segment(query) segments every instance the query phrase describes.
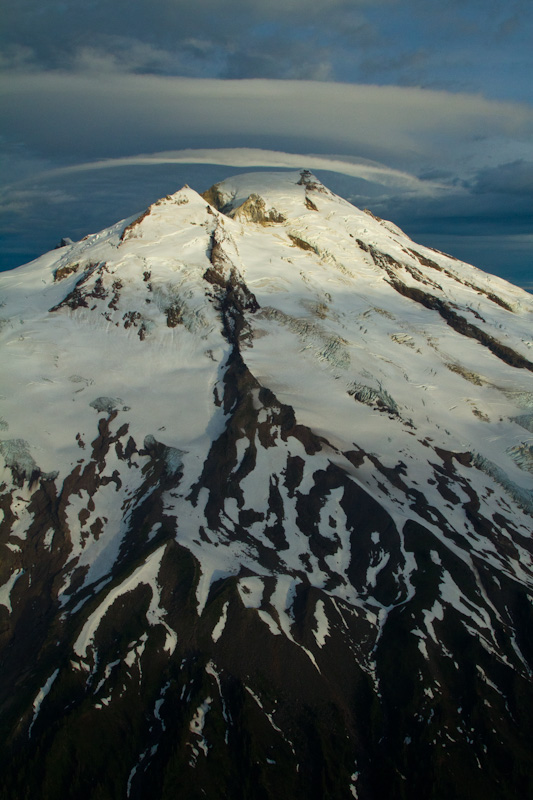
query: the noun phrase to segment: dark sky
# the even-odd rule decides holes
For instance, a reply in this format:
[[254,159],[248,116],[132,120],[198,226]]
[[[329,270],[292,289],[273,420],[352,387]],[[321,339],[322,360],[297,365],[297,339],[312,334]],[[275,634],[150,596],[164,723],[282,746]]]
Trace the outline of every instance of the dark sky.
[[2,166],[0,266],[13,267],[50,248],[63,236],[77,238],[139,211],[147,204],[187,182],[197,190],[236,172],[264,167],[311,167],[331,189],[402,226],[414,239],[450,252],[526,287],[533,287],[533,56],[533,6],[530,0],[406,0],[226,0],[198,0],[193,4],[175,0],[88,0],[83,4],[66,1],[7,0],[0,43],[2,123],[0,145]]

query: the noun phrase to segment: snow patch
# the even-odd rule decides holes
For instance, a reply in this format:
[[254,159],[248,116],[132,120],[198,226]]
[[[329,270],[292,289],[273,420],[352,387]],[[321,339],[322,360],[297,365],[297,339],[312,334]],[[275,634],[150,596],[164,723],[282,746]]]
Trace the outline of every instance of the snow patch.
[[7,582],[0,588],[0,605],[4,605],[11,614],[13,610],[11,602],[11,593],[15,584],[24,572],[23,568],[19,568],[14,570]]
[[59,673],[59,669],[56,669],[48,679],[44,685],[39,691],[33,702],[33,709],[34,711],[32,720],[28,732],[28,737],[31,737],[31,733],[32,729],[40,710],[43,701],[48,694]]
[[316,604],[314,614],[317,627],[313,631],[317,643],[320,648],[324,646],[326,638],[330,635],[329,630],[329,622],[325,610],[325,606],[323,600],[318,600]]
[[212,638],[215,643],[219,640],[223,632],[227,619],[227,611],[229,604],[227,600],[223,606],[221,615],[212,632]]

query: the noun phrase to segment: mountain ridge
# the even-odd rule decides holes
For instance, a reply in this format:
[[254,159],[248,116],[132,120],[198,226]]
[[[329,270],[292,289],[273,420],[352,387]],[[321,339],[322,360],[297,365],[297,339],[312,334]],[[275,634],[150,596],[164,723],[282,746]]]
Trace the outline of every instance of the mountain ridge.
[[530,796],[529,744],[533,735],[527,709],[531,697],[532,461],[531,296],[499,279],[411,241],[397,228],[335,196],[309,172],[250,175],[221,182],[201,196],[187,186],[142,213],[0,277],[4,369],[2,419],[0,646],[5,681],[1,695],[7,797],[141,797],[155,786],[160,797],[260,797],[403,798],[419,792],[431,797]]

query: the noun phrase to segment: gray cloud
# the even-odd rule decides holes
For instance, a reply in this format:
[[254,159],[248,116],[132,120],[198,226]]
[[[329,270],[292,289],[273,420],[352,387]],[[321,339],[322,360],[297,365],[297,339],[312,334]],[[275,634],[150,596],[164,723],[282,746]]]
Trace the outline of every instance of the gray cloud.
[[428,179],[422,180],[411,174],[377,163],[362,159],[306,154],[299,154],[259,149],[243,148],[197,150],[193,149],[155,153],[85,163],[44,172],[40,175],[32,175],[32,181],[82,172],[113,169],[119,167],[146,166],[155,166],[165,164],[207,164],[248,168],[257,167],[322,170],[336,173],[389,187],[396,187],[406,192],[426,197],[448,190],[447,186]]
[[524,105],[491,101],[479,96],[422,90],[415,88],[388,87],[294,81],[245,80],[221,81],[110,73],[73,75],[53,72],[45,74],[12,74],[0,83],[6,142],[23,141],[37,156],[80,160],[131,155],[145,151],[174,149],[177,142],[186,147],[210,147],[215,140],[222,146],[239,143],[273,149],[312,149],[324,152],[347,152],[393,165],[398,168],[421,171],[433,166],[437,157],[441,168],[449,168],[460,147],[471,155],[479,150],[479,139],[494,139],[494,147],[506,151],[505,139],[523,143],[526,149],[533,135],[533,109]]
[[23,3],[9,4],[4,13],[4,40],[10,43],[24,44],[36,50],[44,65],[58,65],[66,53],[87,45],[99,47],[106,33],[113,30],[123,36],[174,51],[191,37],[216,41],[223,48],[235,51],[252,38],[259,44],[265,36],[268,43],[268,26],[273,27],[277,35],[284,31],[293,31],[293,38],[296,42],[303,32],[313,28],[322,30],[342,27],[342,20],[352,20],[355,12],[362,13],[369,7],[388,5],[389,0],[350,0],[270,0],[266,2],[255,0],[228,0],[223,5],[217,0],[199,0],[193,4],[180,0],[161,0],[155,4],[147,0],[137,0],[133,8],[129,0],[94,0],[80,8],[79,3],[67,1],[43,4],[35,0],[27,0]]
[[354,81],[372,81],[448,88],[461,87],[499,96],[503,74],[516,97],[526,97],[530,88],[523,70],[529,57],[528,38],[533,34],[531,5],[522,0],[502,4],[500,0],[449,0],[445,3],[429,3],[425,0],[263,0],[200,0],[193,4],[180,0],[137,0],[133,6],[129,0],[95,0],[82,6],[69,0],[44,4],[34,0],[8,4],[4,12],[0,62],[37,69],[92,69],[107,64],[109,68],[182,76],[247,78],[251,77]]
[[324,81],[333,79],[333,68],[330,48],[321,44],[315,40],[288,43],[286,39],[277,35],[272,35],[267,41],[263,40],[261,48],[257,48],[254,43],[229,54],[226,60],[226,65],[222,72],[222,77],[230,79],[238,79],[245,75],[249,78],[257,78]]
[[392,75],[396,76],[396,82],[402,85],[419,85],[423,82],[423,78],[430,60],[430,55],[426,49],[418,48],[395,54],[391,57],[376,54],[366,57],[361,61],[360,69],[363,76],[369,77],[378,75],[390,77]]
[[520,159],[515,161],[480,171],[472,188],[474,192],[483,194],[488,193],[494,193],[523,196],[531,195],[530,209],[533,209],[533,162]]

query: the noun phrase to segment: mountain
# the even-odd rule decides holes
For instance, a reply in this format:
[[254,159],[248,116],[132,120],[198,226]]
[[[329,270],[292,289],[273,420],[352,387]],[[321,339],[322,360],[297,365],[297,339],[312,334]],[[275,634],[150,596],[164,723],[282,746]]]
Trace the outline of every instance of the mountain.
[[187,186],[133,217],[0,276],[2,365],[0,409],[0,641],[1,797],[91,800],[134,798],[375,800],[533,797],[532,760],[533,296],[440,252],[416,244],[394,225],[347,203],[305,172],[248,174],[216,185],[201,196]]

